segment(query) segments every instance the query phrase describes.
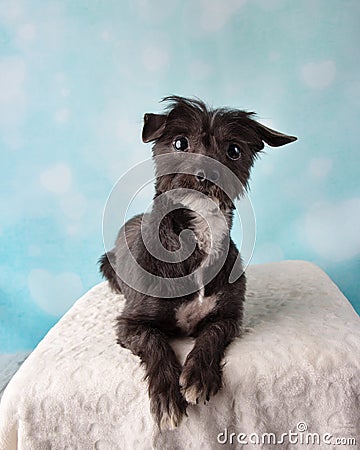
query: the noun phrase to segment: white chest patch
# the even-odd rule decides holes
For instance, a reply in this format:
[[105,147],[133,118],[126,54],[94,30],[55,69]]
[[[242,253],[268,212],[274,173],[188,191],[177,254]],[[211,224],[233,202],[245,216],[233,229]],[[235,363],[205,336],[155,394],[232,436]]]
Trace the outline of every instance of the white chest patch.
[[176,312],[176,318],[177,326],[189,335],[194,331],[197,324],[213,310],[216,306],[217,296],[213,295],[214,296],[203,297],[203,288],[197,297],[191,301],[180,306]]
[[225,236],[229,234],[229,228],[226,217],[215,202],[208,198],[201,197],[195,194],[191,194],[182,198],[180,202],[194,212],[193,225],[198,244],[200,249],[205,252],[208,256],[204,262],[204,265],[210,265],[213,260],[217,258],[224,249],[223,240]]

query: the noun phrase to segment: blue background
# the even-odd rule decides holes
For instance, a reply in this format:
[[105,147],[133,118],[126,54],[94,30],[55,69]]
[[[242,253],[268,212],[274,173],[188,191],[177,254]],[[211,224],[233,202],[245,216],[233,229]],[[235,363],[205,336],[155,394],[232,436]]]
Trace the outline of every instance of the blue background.
[[[104,205],[114,183],[128,168],[150,156],[150,147],[142,144],[140,138],[143,112],[160,112],[159,98],[171,94],[201,97],[213,106],[228,106],[257,111],[260,122],[299,137],[299,142],[278,149],[268,148],[253,172],[250,195],[257,219],[257,243],[252,263],[290,259],[312,260],[327,272],[359,311],[360,225],[359,153],[360,65],[358,45],[360,41],[360,3],[354,0],[287,0],[101,1],[94,0],[38,1],[2,0],[0,4],[0,150],[1,154],[0,201],[0,353],[31,349],[81,294],[100,280],[96,262],[103,250],[101,222]],[[147,206],[151,193],[141,206]]]

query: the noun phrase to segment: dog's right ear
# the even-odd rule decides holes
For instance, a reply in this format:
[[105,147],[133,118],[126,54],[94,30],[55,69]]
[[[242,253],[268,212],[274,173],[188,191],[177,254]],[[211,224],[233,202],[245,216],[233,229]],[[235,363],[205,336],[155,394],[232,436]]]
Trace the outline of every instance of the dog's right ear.
[[150,142],[155,140],[161,137],[165,128],[166,123],[167,115],[166,115],[148,113],[144,115],[144,123],[142,133],[142,139],[144,143]]

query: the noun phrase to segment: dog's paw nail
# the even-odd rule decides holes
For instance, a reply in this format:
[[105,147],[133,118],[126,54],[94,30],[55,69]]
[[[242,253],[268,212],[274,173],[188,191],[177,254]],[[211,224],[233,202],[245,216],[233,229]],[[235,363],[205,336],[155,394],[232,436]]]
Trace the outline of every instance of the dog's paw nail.
[[159,426],[162,431],[170,430],[174,430],[179,424],[181,419],[177,418],[174,414],[166,413],[165,412],[161,418]]
[[182,411],[170,405],[168,410],[163,411],[161,415],[160,419],[158,423],[161,431],[173,430],[177,428],[181,423],[184,415],[187,415],[186,410]]
[[170,385],[168,390],[150,398],[150,408],[155,418],[160,431],[173,430],[179,426],[183,419],[184,415],[186,415],[186,410],[187,404],[178,387]]
[[196,386],[192,385],[193,386],[189,386],[186,388],[182,389],[182,394],[187,402],[190,404],[198,404],[199,400],[199,399],[201,396]]

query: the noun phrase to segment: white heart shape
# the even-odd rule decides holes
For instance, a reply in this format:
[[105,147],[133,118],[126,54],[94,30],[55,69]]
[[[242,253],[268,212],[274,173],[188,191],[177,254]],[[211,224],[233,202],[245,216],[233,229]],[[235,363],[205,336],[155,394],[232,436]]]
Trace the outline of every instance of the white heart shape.
[[347,199],[339,203],[320,203],[312,205],[305,216],[304,225],[304,231],[310,246],[323,258],[329,261],[336,262],[344,261],[352,259],[360,254],[360,198]]
[[317,89],[322,89],[329,86],[333,81],[335,77],[336,71],[336,66],[334,61],[329,60],[325,61],[315,62],[308,63],[303,66],[301,70],[301,75],[305,83],[312,88]]
[[80,278],[76,273],[68,272],[56,275],[53,275],[46,270],[42,269],[35,269],[30,272],[28,280],[28,284],[32,298],[37,304],[41,308],[48,313],[55,316],[61,316],[67,311],[83,292],[83,286]]
[[69,167],[62,163],[60,163],[45,171],[40,175],[40,179],[43,186],[48,190],[56,194],[62,194],[68,191],[71,185],[72,181],[71,171]]

